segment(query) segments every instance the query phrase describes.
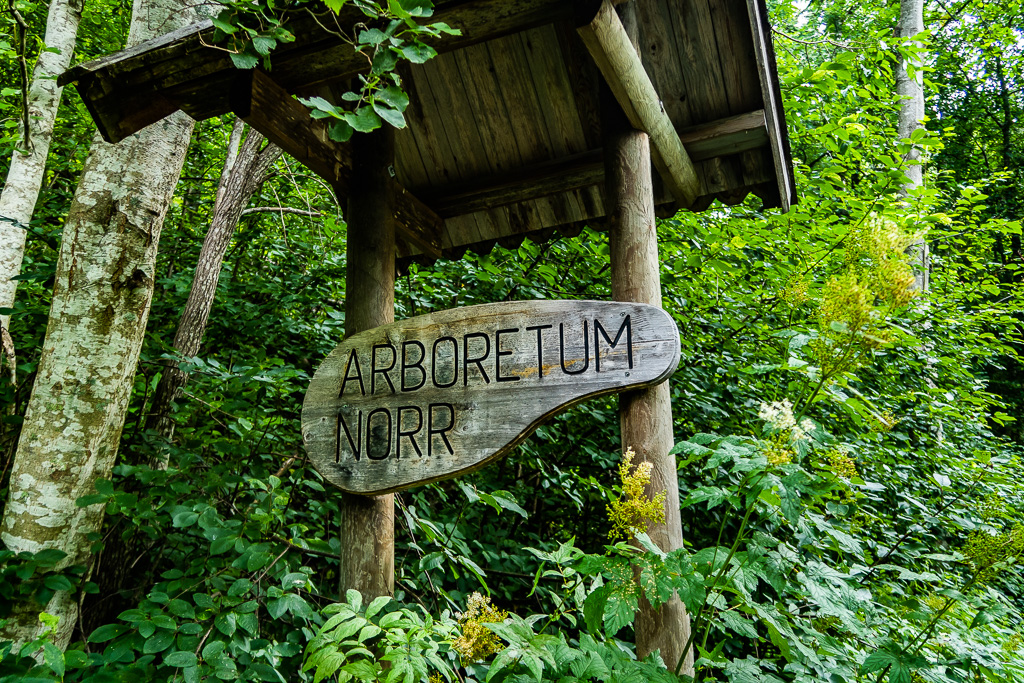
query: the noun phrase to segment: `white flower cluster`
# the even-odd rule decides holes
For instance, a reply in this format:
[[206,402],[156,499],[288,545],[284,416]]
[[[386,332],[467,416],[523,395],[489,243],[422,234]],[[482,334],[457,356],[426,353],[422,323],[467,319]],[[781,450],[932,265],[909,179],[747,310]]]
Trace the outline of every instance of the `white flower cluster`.
[[798,425],[793,413],[793,404],[785,399],[770,403],[761,403],[758,415],[774,429],[780,431],[790,431],[792,439],[796,441],[805,439],[810,431],[814,430],[814,424],[810,419],[804,418]]
[[784,398],[782,401],[773,402],[769,404],[763,403],[760,406],[758,415],[763,420],[769,423],[774,429],[781,430],[790,430],[797,426],[793,413],[793,404]]

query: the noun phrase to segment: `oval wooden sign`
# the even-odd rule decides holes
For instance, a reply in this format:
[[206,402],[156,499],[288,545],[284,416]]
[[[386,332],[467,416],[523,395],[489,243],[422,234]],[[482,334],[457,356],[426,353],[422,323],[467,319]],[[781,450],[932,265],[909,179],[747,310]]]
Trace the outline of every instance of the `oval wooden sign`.
[[303,439],[313,464],[331,483],[348,492],[368,495],[390,492],[472,471],[507,453],[550,416],[585,399],[626,389],[658,384],[674,373],[680,358],[679,332],[672,318],[659,308],[643,304],[595,301],[518,301],[472,306],[418,316],[353,335],[337,346],[316,371],[305,397],[301,419]]

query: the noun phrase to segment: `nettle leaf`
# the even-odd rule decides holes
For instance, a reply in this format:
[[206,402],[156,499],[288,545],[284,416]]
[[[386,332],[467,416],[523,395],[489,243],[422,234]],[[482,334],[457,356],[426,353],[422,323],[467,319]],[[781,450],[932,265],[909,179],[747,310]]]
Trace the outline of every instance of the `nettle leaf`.
[[754,639],[758,639],[759,635],[753,622],[741,616],[737,613],[730,610],[719,613],[718,617],[724,626],[742,636]]

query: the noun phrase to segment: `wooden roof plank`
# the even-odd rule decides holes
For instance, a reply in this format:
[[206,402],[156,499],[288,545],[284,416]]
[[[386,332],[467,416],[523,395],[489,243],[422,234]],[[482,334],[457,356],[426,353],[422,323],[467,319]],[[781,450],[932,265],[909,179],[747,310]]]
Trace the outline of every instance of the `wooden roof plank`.
[[691,206],[698,193],[699,183],[693,165],[671,121],[666,113],[658,95],[610,0],[606,0],[591,22],[578,30],[615,96],[633,125],[638,129],[647,132],[651,139],[652,155],[656,166],[675,197],[684,206]]
[[638,22],[642,28],[640,39],[640,50],[643,62],[671,120],[678,126],[686,126],[699,119],[691,110],[691,98],[687,81],[679,55],[683,54],[679,45],[682,38],[678,38],[672,22],[665,19],[669,15],[668,0],[650,0],[637,3]]

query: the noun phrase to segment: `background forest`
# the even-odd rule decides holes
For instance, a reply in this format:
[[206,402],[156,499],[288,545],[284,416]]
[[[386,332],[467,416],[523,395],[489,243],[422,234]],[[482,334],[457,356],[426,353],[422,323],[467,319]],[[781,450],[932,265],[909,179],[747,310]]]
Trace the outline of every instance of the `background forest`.
[[[622,542],[645,527],[636,470],[622,468],[615,397],[593,400],[550,421],[509,457],[472,475],[405,491],[396,497],[396,595],[367,605],[338,591],[338,496],[306,462],[298,429],[302,396],[315,367],[344,335],[345,222],[337,199],[321,181],[226,116],[196,124],[160,242],[153,302],[114,473],[76,503],[106,510],[102,531],[91,536],[93,569],[64,563],[60,551],[0,552],[0,618],[15,618],[28,600],[38,613],[62,590],[81,606],[66,642],[56,638],[58,615],[41,614],[37,638],[0,644],[0,681],[481,681],[673,681],[678,662],[634,658],[632,623],[641,592],[655,604],[677,591],[693,616],[697,679],[736,681],[1024,681],[1024,464],[1022,341],[1024,257],[1024,7],[1019,0],[928,1],[919,45],[895,38],[899,2],[769,1],[800,202],[788,213],[762,212],[757,201],[659,220],[664,304],[681,330],[682,362],[671,383],[685,549],[668,554]],[[11,470],[46,331],[63,226],[96,127],[70,87],[63,94],[13,307],[0,382],[0,501],[7,501]],[[589,228],[580,235],[410,268],[399,277],[395,318],[464,305],[516,299],[610,299],[607,237]],[[32,0],[11,0],[0,18],[0,170],[5,174],[20,140],[22,61],[28,74],[41,52],[48,5]],[[122,49],[132,9],[123,3],[95,0],[82,8],[75,63]],[[899,60],[912,57],[924,75],[927,121],[909,140],[897,136]],[[223,255],[208,321],[189,315],[186,305],[206,234],[217,229]],[[931,251],[929,289],[913,297],[906,248],[923,237]],[[924,183],[903,196],[912,150],[923,150]]]

